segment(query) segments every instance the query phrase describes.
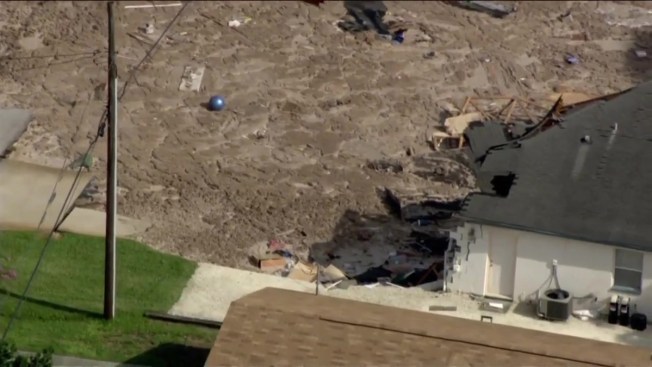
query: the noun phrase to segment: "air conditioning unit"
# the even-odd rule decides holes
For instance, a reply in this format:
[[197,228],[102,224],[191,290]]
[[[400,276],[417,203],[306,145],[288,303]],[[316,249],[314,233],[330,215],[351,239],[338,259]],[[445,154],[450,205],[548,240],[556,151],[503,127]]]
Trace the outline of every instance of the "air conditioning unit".
[[549,289],[544,292],[538,300],[537,311],[539,317],[549,320],[560,321],[565,321],[570,317],[572,310],[571,294],[565,290],[559,289]]

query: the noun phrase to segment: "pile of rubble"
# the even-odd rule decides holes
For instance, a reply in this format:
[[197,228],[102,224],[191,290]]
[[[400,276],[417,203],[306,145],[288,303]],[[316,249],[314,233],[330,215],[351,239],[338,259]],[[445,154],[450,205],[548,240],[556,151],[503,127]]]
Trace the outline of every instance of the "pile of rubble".
[[345,213],[337,226],[331,242],[315,244],[307,251],[274,239],[258,249],[253,261],[261,271],[308,282],[318,282],[326,286],[346,287],[352,284],[360,284],[372,287],[380,285],[400,287],[412,287],[417,286],[430,290],[442,289],[445,258],[449,245],[448,229],[456,226],[458,222],[452,215],[459,209],[463,198],[475,188],[474,174],[465,162],[450,155],[433,153],[423,156],[412,156],[405,160],[370,162],[368,168],[400,176],[395,187],[380,187],[379,192],[395,215],[366,216],[352,211]]
[[[292,279],[314,283],[319,282],[322,286],[345,288],[354,284],[362,284],[371,288],[379,285],[401,287],[419,286],[429,290],[437,290],[442,288],[442,273],[444,266],[444,255],[448,246],[448,236],[444,234],[437,234],[427,231],[413,230],[393,251],[386,251],[393,247],[380,245],[375,251],[356,251],[356,247],[347,247],[314,256],[324,259],[316,260],[310,255],[306,258],[293,252],[293,246],[274,240],[268,242],[266,251],[255,257],[254,261],[262,272],[273,274]],[[381,253],[386,253],[386,258],[380,259]],[[371,240],[372,235],[368,234],[366,241]]]

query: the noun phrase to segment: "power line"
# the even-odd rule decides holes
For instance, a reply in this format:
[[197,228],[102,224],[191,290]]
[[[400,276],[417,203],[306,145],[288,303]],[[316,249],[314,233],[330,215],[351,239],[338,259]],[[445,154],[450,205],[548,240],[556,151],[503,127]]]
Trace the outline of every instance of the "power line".
[[[46,205],[45,209],[37,227],[37,231],[39,231],[46,218],[49,209],[51,205],[54,201],[56,197],[56,191],[59,184],[63,178],[67,166],[68,168],[68,158],[64,158],[64,161],[60,170],[56,181],[49,197],[48,203]],[[83,122],[88,108],[92,99],[92,96],[90,96],[82,112],[76,131],[71,140],[74,141],[78,135],[80,130],[80,127]]]
[[82,61],[89,60],[95,61],[95,58],[100,54],[94,54],[92,55],[83,56],[72,59],[69,59],[57,62],[49,62],[45,65],[26,67],[18,69],[11,69],[11,72],[20,72],[37,70],[42,69],[46,69],[57,66],[67,65],[73,63]]
[[40,55],[22,56],[13,56],[9,55],[5,56],[0,56],[0,61],[10,61],[25,60],[36,59],[53,58],[62,57],[85,56],[93,56],[107,51],[97,49],[92,51],[87,51],[75,53],[61,54]]
[[[4,341],[15,321],[23,304],[27,294],[43,261],[46,251],[50,244],[56,229],[59,227],[63,218],[62,217],[70,200],[80,178],[83,167],[81,164],[78,169],[70,189],[68,192],[56,219],[55,224],[49,232],[48,236],[39,256],[36,265],[31,273],[27,284],[9,321],[3,333],[1,341]],[[89,155],[103,133],[106,117],[106,111],[101,120],[95,137],[89,145],[85,155]]]
[[125,94],[127,87],[131,81],[135,78],[136,73],[142,65],[150,56],[164,37],[174,24],[179,18],[185,9],[189,6],[192,1],[187,1],[182,7],[173,18],[166,26],[161,34],[146,54],[141,60],[134,68],[131,72],[125,83],[121,92],[118,99],[121,100]]
[[[67,205],[78,183],[84,165],[80,165],[74,180],[69,190],[53,227],[50,231],[36,264],[30,275],[28,282],[10,319],[8,324],[3,333],[1,341],[4,341],[15,322],[28,292],[43,261],[46,251],[50,244],[57,228],[61,225],[61,221]],[[118,99],[120,101],[125,94],[128,84],[134,78],[136,73],[140,67],[148,58],[172,26],[191,2],[187,1],[168,24],[158,39],[143,58],[131,72],[129,77],[125,83],[121,94]],[[83,156],[88,156],[95,146],[99,139],[104,136],[104,132],[108,118],[108,104],[100,120],[97,132],[94,138]]]

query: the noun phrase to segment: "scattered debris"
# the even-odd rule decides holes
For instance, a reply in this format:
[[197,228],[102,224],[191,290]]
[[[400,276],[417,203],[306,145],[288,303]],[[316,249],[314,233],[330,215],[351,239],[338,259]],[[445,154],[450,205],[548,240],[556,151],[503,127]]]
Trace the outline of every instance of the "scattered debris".
[[327,291],[331,289],[336,287],[344,281],[345,280],[341,280],[337,281],[325,287],[325,291],[326,289]]
[[625,3],[612,3],[604,1],[596,2],[597,6],[596,12],[603,15],[607,24],[614,26],[621,26],[634,29],[652,26],[652,20],[650,16],[650,11],[644,7],[634,5],[634,4],[629,5]]
[[637,50],[636,49],[635,54],[638,58],[646,58],[647,56],[647,52],[644,50]]
[[340,282],[346,279],[346,274],[336,267],[331,264],[320,272],[320,280],[323,280],[325,282]]
[[433,59],[436,55],[436,53],[434,51],[430,51],[428,52],[423,55],[424,59]]
[[568,64],[575,65],[580,63],[578,56],[572,55],[567,55],[565,59]]
[[511,7],[511,8],[503,5],[494,3],[487,1],[452,1],[453,5],[470,10],[481,12],[485,13],[497,18],[503,18],[517,10],[516,4]]
[[292,279],[305,281],[309,282],[313,282],[317,280],[318,270],[316,264],[308,264],[300,261],[295,265],[289,273],[287,277]]
[[246,17],[245,18],[241,20],[235,19],[228,21],[227,25],[232,28],[237,28],[241,26],[242,25],[249,23],[252,19],[253,18]]
[[[477,123],[481,125],[490,121],[499,122],[515,132],[521,131],[533,126],[542,119],[540,118],[551,109],[536,102],[516,97],[468,97],[460,110],[447,109],[452,116],[447,118],[441,126],[437,126],[429,138],[432,148],[437,151],[456,149],[460,149],[467,145],[465,134],[468,128]],[[513,134],[512,138],[516,138],[523,134]]]
[[383,160],[371,161],[367,163],[367,168],[372,169],[378,171],[382,171],[390,173],[400,173],[404,171],[403,165],[400,161],[396,160],[385,159]]
[[205,66],[199,66],[195,67],[191,66],[186,66],[182,75],[181,82],[179,86],[179,91],[199,91],[201,86],[205,70]]
[[142,31],[142,32],[149,35],[149,34],[153,34],[155,31],[153,24],[149,23],[148,23],[139,29]]
[[562,21],[567,18],[571,21],[573,20],[572,13],[571,14],[571,9],[568,9],[567,11],[560,15],[559,15],[557,19],[560,21]]
[[287,265],[287,260],[280,256],[272,256],[263,259],[259,259],[259,267],[263,272],[267,272],[272,273],[281,270],[285,269]]
[[401,29],[394,33],[394,35],[392,41],[395,44],[401,44],[404,42],[405,38],[404,36],[406,31],[408,30],[404,29]]
[[232,20],[228,22],[228,26],[234,28],[236,28],[242,25],[242,23],[240,21],[236,20]]

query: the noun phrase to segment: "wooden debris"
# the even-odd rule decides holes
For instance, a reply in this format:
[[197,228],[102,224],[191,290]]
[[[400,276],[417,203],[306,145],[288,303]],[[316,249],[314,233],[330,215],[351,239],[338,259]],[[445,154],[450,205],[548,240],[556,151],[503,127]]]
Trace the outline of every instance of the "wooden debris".
[[446,132],[439,130],[435,130],[431,136],[431,140],[432,148],[436,151],[440,151],[444,148],[449,149],[459,149],[463,147],[464,143],[464,136],[454,136]]
[[186,66],[182,75],[181,81],[179,87],[179,91],[194,91],[196,92],[200,90],[204,73],[205,71],[205,66],[191,67],[193,66]]
[[323,268],[321,279],[326,282],[328,282],[339,281],[347,278],[346,274],[343,272],[338,268],[331,264],[329,266],[324,269]]
[[484,120],[483,114],[479,112],[471,112],[447,118],[444,122],[444,125],[448,133],[449,134],[454,137],[459,137],[463,135],[465,130],[467,129],[470,123]]
[[287,263],[286,259],[282,257],[275,257],[277,258],[259,259],[259,267],[262,271],[267,272],[273,272],[281,270],[286,267]]
[[555,93],[550,95],[548,99],[552,101],[556,101],[560,98],[562,98],[562,103],[564,106],[573,105],[598,98],[595,96],[577,92],[564,92],[562,93]]
[[310,282],[314,282],[317,278],[318,271],[316,264],[310,264],[302,262],[298,262],[294,267],[287,277],[292,279]]

